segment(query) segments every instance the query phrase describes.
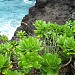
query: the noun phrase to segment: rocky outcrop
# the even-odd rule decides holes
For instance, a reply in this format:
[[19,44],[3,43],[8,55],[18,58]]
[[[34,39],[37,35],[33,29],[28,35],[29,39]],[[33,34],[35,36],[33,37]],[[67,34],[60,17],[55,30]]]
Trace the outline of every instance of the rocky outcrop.
[[75,19],[74,15],[75,15],[74,11],[75,13],[75,2],[74,4],[75,0],[36,0],[35,6],[34,6],[30,8],[29,9],[29,14],[24,16],[21,23],[21,26],[17,28],[16,32],[15,32],[14,36],[16,36],[17,31],[21,30],[26,31],[29,35],[34,34],[33,31],[35,29],[33,25],[33,24],[36,20],[40,20],[41,19],[46,21],[55,22],[61,25],[63,24],[70,19]]

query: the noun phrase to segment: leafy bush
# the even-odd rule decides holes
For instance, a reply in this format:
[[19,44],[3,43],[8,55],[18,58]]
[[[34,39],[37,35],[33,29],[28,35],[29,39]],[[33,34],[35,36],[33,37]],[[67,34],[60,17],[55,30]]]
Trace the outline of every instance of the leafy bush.
[[21,73],[16,70],[14,71],[6,70],[5,73],[5,75],[23,75]]
[[7,56],[7,54],[5,56],[1,55],[0,56],[0,73],[3,73],[4,70],[9,69],[11,64],[10,57]]
[[26,32],[21,30],[21,31],[18,32],[17,35],[20,39],[25,38]]
[[58,58],[58,54],[56,53],[52,55],[51,53],[47,53],[49,54],[44,54],[43,57],[43,61],[41,65],[43,65],[41,67],[42,75],[58,75],[59,70],[60,68],[61,60],[62,59]]
[[74,54],[75,54],[75,41],[73,35],[72,37],[60,36],[57,41],[57,43],[59,46],[59,48],[60,46],[63,51],[64,52],[69,55]]
[[[40,74],[45,75],[58,75],[59,71],[61,67],[62,61],[64,62],[66,60],[70,59],[71,56],[73,58],[75,54],[75,21],[70,21],[65,23],[67,24],[63,25],[59,25],[56,23],[52,23],[50,22],[46,23],[46,22],[42,20],[39,20],[34,23],[36,24],[33,24],[35,27],[34,33],[37,35],[35,37],[31,36],[26,37],[26,32],[22,31],[21,31],[17,33],[18,38],[17,42],[16,40],[8,40],[6,36],[2,35],[4,36],[0,37],[0,41],[2,41],[4,42],[1,42],[0,47],[0,73],[6,75],[20,75],[25,74],[23,75],[27,74],[30,75],[33,68],[34,69],[38,69],[40,70]],[[10,71],[13,69],[14,65],[13,63],[15,63],[16,61],[17,68],[14,69],[14,71]],[[11,70],[9,69],[12,68]],[[20,68],[19,70],[17,69]],[[64,57],[64,61],[63,59]],[[11,62],[12,60],[12,64]],[[14,60],[15,59],[17,60]]]
[[8,41],[8,39],[5,35],[1,35],[3,36],[0,36],[0,41],[4,42]]
[[29,51],[30,52],[35,52],[39,51],[43,49],[43,47],[41,47],[42,43],[42,41],[38,41],[40,40],[36,38],[29,36],[31,37],[25,38],[19,41],[19,45],[17,46],[17,50],[18,49],[23,52],[25,53]]
[[32,69],[35,68],[40,69],[41,65],[40,62],[41,64],[42,58],[42,57],[36,53],[32,52],[28,52],[24,55],[20,54],[20,56],[18,64],[21,68],[22,66],[23,72],[26,72],[24,73],[29,74]]

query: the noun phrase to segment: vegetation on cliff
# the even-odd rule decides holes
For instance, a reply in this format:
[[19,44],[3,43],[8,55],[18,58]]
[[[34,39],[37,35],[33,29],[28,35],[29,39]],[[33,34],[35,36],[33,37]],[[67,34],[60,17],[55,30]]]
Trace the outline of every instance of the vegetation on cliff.
[[[56,75],[60,74],[60,72],[61,68],[62,68],[69,65],[70,66],[75,70],[74,68],[75,66],[75,59],[74,61],[75,57],[75,21],[70,21],[65,23],[67,24],[63,25],[59,25],[56,23],[52,23],[50,22],[46,23],[46,22],[42,20],[38,20],[32,25],[34,25],[36,29],[34,31],[35,35],[33,36],[27,36],[26,37],[27,33],[23,31],[18,32],[17,35],[18,39],[17,41],[15,40],[8,40],[7,37],[4,36],[0,37],[1,44],[0,45],[0,74],[5,75],[11,75],[9,74],[14,75],[12,74],[17,75]],[[71,73],[75,74],[73,70]]]

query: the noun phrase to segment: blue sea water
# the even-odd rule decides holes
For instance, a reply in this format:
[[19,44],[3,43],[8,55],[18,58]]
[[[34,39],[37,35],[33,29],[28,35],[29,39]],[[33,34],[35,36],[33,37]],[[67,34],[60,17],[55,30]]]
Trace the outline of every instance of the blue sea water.
[[21,21],[23,17],[27,14],[28,14],[29,8],[30,7],[35,5],[35,0],[0,0],[0,35],[4,34],[4,35],[8,36],[9,39],[11,39],[14,34],[15,31],[18,26],[20,26]]

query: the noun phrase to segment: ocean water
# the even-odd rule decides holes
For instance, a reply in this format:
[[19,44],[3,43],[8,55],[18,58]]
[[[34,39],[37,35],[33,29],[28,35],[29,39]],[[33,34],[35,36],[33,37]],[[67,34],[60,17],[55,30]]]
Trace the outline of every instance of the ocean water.
[[27,14],[28,14],[29,8],[30,7],[34,6],[35,4],[35,0],[0,0],[0,35],[4,35],[2,34],[6,35],[10,40],[14,34],[14,33],[18,26],[19,27],[20,26],[22,18]]

